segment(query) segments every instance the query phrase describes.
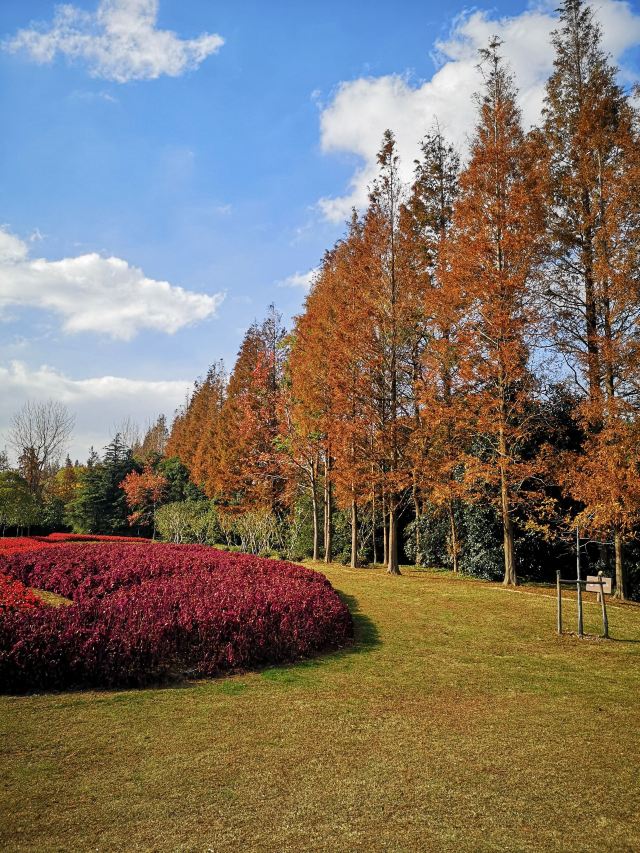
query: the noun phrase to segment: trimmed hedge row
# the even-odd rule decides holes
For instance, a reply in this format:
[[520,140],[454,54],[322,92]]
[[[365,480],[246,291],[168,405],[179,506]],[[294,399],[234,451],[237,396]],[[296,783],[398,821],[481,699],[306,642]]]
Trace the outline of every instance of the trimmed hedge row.
[[5,555],[40,548],[44,545],[55,544],[71,541],[88,542],[106,541],[113,542],[143,542],[149,540],[132,537],[76,534],[64,533],[52,533],[46,536],[0,537],[0,555]]
[[2,558],[0,569],[28,586],[39,587],[73,599],[72,607],[41,607],[28,612],[9,612],[0,623],[0,683],[6,692],[89,686],[99,687],[138,686],[186,676],[206,676],[268,664],[287,662],[345,644],[354,635],[351,614],[323,575],[291,564],[224,552],[205,546],[113,544],[61,545]]

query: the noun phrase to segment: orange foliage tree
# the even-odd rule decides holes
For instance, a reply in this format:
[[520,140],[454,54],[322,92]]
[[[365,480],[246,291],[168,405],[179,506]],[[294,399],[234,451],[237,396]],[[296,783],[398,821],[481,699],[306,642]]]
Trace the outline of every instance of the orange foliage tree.
[[193,393],[175,417],[169,437],[166,441],[164,454],[168,457],[175,456],[190,470],[192,480],[196,485],[204,486],[206,493],[211,494],[212,469],[216,468],[213,457],[218,444],[217,431],[219,427],[219,419],[226,393],[226,374],[222,361],[215,363],[210,367],[204,380],[196,381]]
[[627,581],[622,552],[625,539],[635,531],[640,523],[640,422],[637,417],[629,418],[626,407],[618,406],[615,412],[609,412],[602,427],[588,436],[581,453],[566,460],[561,479],[566,491],[584,507],[575,520],[576,524],[599,535],[614,531],[615,572],[616,576],[616,596],[622,599],[627,597]]
[[[401,231],[408,260],[406,274],[416,280],[415,290],[423,297],[419,316],[415,322],[423,333],[414,337],[413,370],[415,427],[412,438],[414,512],[418,523],[421,512],[421,502],[426,499],[433,508],[446,510],[449,520],[449,544],[454,572],[458,569],[459,540],[454,507],[462,491],[459,473],[460,452],[464,447],[462,424],[465,410],[457,393],[455,356],[456,324],[459,319],[460,307],[455,278],[447,273],[445,246],[452,220],[454,204],[458,193],[459,158],[452,146],[446,144],[438,126],[421,141],[422,157],[416,164],[415,178],[410,196],[401,214]],[[421,551],[420,524],[415,524],[415,549],[417,558]]]
[[165,494],[168,484],[167,480],[162,474],[155,472],[150,465],[146,465],[142,472],[130,471],[119,486],[124,490],[127,505],[133,511],[127,518],[131,525],[137,524],[145,526],[152,526],[154,540],[155,538],[155,511]]
[[513,519],[521,485],[531,481],[536,466],[522,459],[521,450],[530,428],[529,419],[534,383],[529,366],[531,329],[537,328],[531,289],[532,277],[541,258],[543,217],[539,179],[533,147],[523,134],[512,80],[498,53],[500,42],[493,38],[488,49],[482,52],[485,74],[485,89],[479,100],[479,116],[468,165],[460,177],[460,195],[456,201],[450,248],[450,271],[464,303],[464,315],[458,331],[456,348],[465,387],[466,406],[471,415],[475,437],[474,453],[465,453],[466,481],[485,491],[488,486],[495,489],[503,527],[505,584],[516,584]]
[[298,459],[301,453],[307,457],[312,481],[312,494],[314,514],[314,554],[318,554],[319,545],[317,484],[319,468],[323,467],[323,502],[324,514],[323,537],[325,561],[330,562],[332,555],[332,508],[333,504],[331,428],[333,405],[331,382],[334,343],[339,333],[337,306],[334,301],[332,268],[335,252],[326,252],[315,283],[306,299],[304,312],[296,319],[289,360],[289,373],[291,385],[291,419],[290,432],[293,449]]
[[[564,0],[560,9],[560,25],[552,38],[556,53],[554,72],[548,82],[543,136],[547,150],[550,265],[546,267],[545,292],[550,309],[550,323],[558,347],[568,361],[576,384],[585,397],[580,412],[587,436],[584,452],[569,462],[575,478],[562,477],[568,492],[586,507],[580,518],[590,517],[592,528],[597,518],[599,534],[613,532],[617,595],[624,597],[626,584],[622,543],[627,535],[636,500],[633,484],[638,461],[633,456],[633,436],[638,417],[640,302],[640,170],[638,113],[616,79],[616,71],[603,51],[601,33],[585,0]],[[616,476],[607,474],[618,468]]]
[[280,398],[282,390],[286,350],[284,344],[285,335],[278,312],[271,306],[267,318],[261,325],[255,324],[248,330],[242,343],[236,364],[229,381],[225,400],[220,410],[215,463],[211,471],[210,489],[232,512],[250,508],[270,509],[277,512],[282,508],[286,474],[281,451],[278,447]]

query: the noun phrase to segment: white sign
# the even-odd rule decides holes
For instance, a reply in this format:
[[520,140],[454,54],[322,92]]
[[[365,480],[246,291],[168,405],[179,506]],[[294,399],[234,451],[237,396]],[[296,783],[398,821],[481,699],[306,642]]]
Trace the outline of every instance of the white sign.
[[600,592],[601,588],[604,593],[608,594],[612,594],[612,578],[603,576],[600,578],[602,581],[602,588],[600,584],[598,576],[587,576],[587,580],[586,591]]

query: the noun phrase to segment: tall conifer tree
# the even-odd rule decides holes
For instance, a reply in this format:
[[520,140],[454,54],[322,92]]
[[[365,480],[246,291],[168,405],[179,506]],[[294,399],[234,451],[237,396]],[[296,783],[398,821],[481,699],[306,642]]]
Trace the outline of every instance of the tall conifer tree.
[[476,437],[476,452],[466,456],[467,476],[485,489],[487,484],[495,486],[503,527],[505,584],[516,584],[513,516],[517,501],[517,486],[525,480],[531,469],[521,460],[521,448],[528,432],[527,419],[533,381],[529,368],[529,333],[535,319],[532,309],[531,279],[541,253],[542,209],[533,152],[522,131],[513,82],[499,54],[500,41],[494,38],[481,56],[485,83],[483,94],[478,98],[479,118],[471,148],[471,159],[460,180],[460,193],[455,206],[451,251],[451,272],[464,304],[464,318],[460,325],[458,351],[467,394],[466,405],[472,416]]

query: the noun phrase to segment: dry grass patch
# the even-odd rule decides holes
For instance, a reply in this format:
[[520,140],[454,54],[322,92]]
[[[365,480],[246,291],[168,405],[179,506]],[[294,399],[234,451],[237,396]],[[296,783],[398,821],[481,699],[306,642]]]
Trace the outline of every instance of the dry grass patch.
[[[3,773],[1,846],[13,850],[405,851],[428,850],[632,851],[640,849],[638,770],[640,763],[638,688],[640,672],[640,609],[612,607],[610,643],[555,636],[555,603],[547,594],[500,594],[493,585],[410,569],[400,578],[387,577],[382,571],[320,566],[353,609],[358,627],[355,648],[289,667],[167,689],[0,698]],[[586,609],[588,631],[598,631],[598,609],[591,603]]]

